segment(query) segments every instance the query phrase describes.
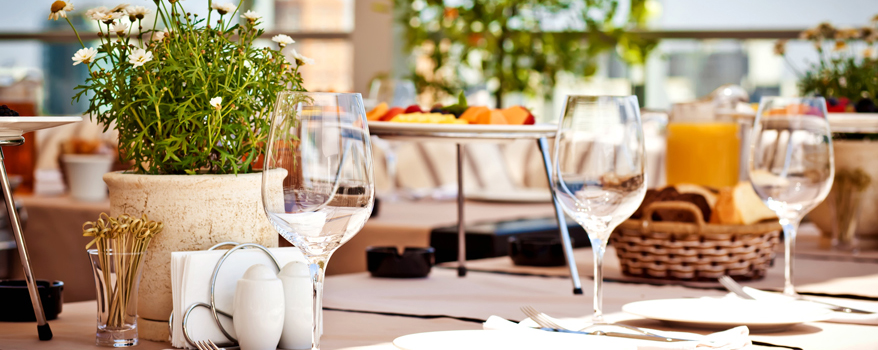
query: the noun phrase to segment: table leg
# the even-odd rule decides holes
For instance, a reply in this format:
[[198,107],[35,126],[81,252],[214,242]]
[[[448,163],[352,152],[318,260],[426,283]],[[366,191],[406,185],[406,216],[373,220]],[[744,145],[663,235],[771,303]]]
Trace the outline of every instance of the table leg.
[[38,326],[38,334],[40,340],[48,340],[52,339],[52,332],[47,322],[40,298],[35,280],[30,266],[29,259],[18,215],[15,206],[3,158],[2,148],[0,148],[0,183],[5,199],[10,225],[12,227],[24,272],[27,285]]
[[537,140],[538,145],[540,150],[549,183],[550,190],[552,194],[552,198],[565,255],[569,268],[574,289],[573,293],[577,295],[583,294],[580,280],[572,249],[572,245],[566,222],[565,215],[561,207],[557,197],[552,189],[552,172],[551,163],[548,151],[547,139],[543,137]]
[[464,202],[463,167],[463,149],[464,145],[458,143],[456,144],[457,158],[457,170],[458,192],[457,204],[458,216],[458,277],[465,277],[467,272],[465,265],[466,259],[465,225],[464,216]]

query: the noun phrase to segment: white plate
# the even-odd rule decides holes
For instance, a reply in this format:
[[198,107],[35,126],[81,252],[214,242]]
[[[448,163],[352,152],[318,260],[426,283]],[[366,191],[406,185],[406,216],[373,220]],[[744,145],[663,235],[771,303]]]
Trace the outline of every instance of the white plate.
[[549,202],[553,199],[551,193],[548,189],[528,188],[516,189],[502,192],[496,191],[478,190],[465,193],[465,199],[470,200],[493,202],[533,203],[540,203]]
[[557,125],[551,124],[519,125],[486,125],[411,123],[369,121],[368,125],[371,134],[381,137],[391,137],[395,139],[411,139],[434,138],[438,140],[449,139],[455,142],[465,142],[482,139],[487,140],[507,139],[511,140],[523,138],[535,139],[541,137],[551,137],[557,130]]
[[[420,333],[402,336],[394,339],[393,345],[402,350],[490,350],[494,349],[513,350],[528,350],[541,349],[564,350],[581,350],[585,349],[583,336],[578,334],[550,333],[542,334],[525,331],[481,330],[459,330],[457,331],[443,331]],[[635,343],[619,343],[618,338],[604,339],[600,337],[588,338],[588,344],[595,345],[594,348],[610,348],[627,350],[636,348]]]
[[12,117],[0,116],[0,137],[15,137],[20,136],[27,132],[78,122],[83,119],[78,116],[28,116]]
[[651,319],[659,320],[674,326],[714,329],[726,329],[745,324],[752,332],[771,332],[780,331],[801,323],[821,321],[829,319],[833,313],[829,310],[818,306],[806,305],[801,303],[752,300],[746,300],[735,298],[690,298],[686,299],[673,299],[651,300],[635,302],[624,305],[622,310],[629,313]]

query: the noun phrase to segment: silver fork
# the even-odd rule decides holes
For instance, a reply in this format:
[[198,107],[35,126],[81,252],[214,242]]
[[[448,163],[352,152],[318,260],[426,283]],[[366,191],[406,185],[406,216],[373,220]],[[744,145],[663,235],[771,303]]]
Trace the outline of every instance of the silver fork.
[[567,330],[566,328],[561,326],[550,319],[544,316],[547,316],[530,306],[523,306],[519,309],[527,316],[541,327],[546,328],[556,329]]
[[599,330],[592,332],[584,332],[588,327],[578,331],[571,330],[564,327],[553,321],[551,317],[537,310],[530,306],[521,306],[521,311],[538,325],[543,328],[549,328],[558,331],[591,335],[616,337],[645,340],[669,342],[688,341],[692,341],[689,339],[682,339],[666,337],[645,331],[637,328],[621,325],[615,325],[623,328],[630,329],[643,333],[644,334],[636,334],[616,332],[606,332]]
[[[729,276],[723,275],[718,280],[726,289],[744,299],[755,300],[755,298],[746,292],[741,285]],[[875,312],[842,306],[830,303],[809,299],[796,295],[798,296],[793,297],[797,300],[807,301],[828,306],[830,310],[838,312],[862,314],[874,314]]]
[[213,340],[207,340],[205,341],[197,341],[195,342],[195,346],[200,350],[220,350],[220,348],[211,341]]

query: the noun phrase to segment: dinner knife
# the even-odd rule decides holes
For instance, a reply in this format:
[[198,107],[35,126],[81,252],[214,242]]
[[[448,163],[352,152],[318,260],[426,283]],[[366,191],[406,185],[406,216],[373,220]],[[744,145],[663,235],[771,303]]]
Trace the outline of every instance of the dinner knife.
[[691,339],[684,339],[669,337],[640,334],[636,334],[617,332],[601,332],[603,331],[593,332],[575,331],[563,329],[545,328],[539,328],[542,330],[563,333],[567,333],[587,335],[598,336],[604,336],[624,338],[655,341],[668,342],[695,341]]

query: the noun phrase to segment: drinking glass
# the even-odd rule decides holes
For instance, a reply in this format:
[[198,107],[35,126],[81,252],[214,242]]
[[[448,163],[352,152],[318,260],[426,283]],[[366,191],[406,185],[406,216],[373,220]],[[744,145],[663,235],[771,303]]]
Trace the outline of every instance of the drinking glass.
[[[417,104],[417,92],[413,81],[404,79],[381,78],[383,79],[374,79],[370,87],[369,98],[377,103],[385,102],[391,107],[407,108],[408,106]],[[397,201],[400,197],[400,188],[398,188],[398,179],[397,175],[398,165],[398,153],[400,141],[385,140],[375,136],[373,139],[375,146],[382,150],[385,158],[385,167],[389,184],[386,194],[380,193],[382,200]]]
[[592,321],[594,325],[605,325],[602,312],[602,263],[609,237],[615,228],[634,213],[644,198],[646,191],[646,180],[644,154],[644,140],[637,96],[568,96],[555,141],[554,171],[551,186],[564,211],[586,230],[593,250],[594,260],[594,315]]
[[296,92],[287,91],[279,94],[271,122],[263,173],[262,197],[266,215],[275,228],[282,236],[300,249],[309,261],[313,288],[312,350],[319,349],[320,327],[322,323],[322,292],[326,264],[335,250],[354,236],[362,228],[369,217],[374,203],[374,186],[370,139],[361,94]]
[[826,198],[831,188],[834,176],[833,149],[829,124],[826,116],[825,101],[822,97],[803,98],[762,97],[751,135],[751,150],[749,166],[749,175],[753,188],[766,205],[776,213],[783,229],[785,249],[785,276],[784,295],[796,296],[793,281],[793,261],[796,233],[801,219]]

